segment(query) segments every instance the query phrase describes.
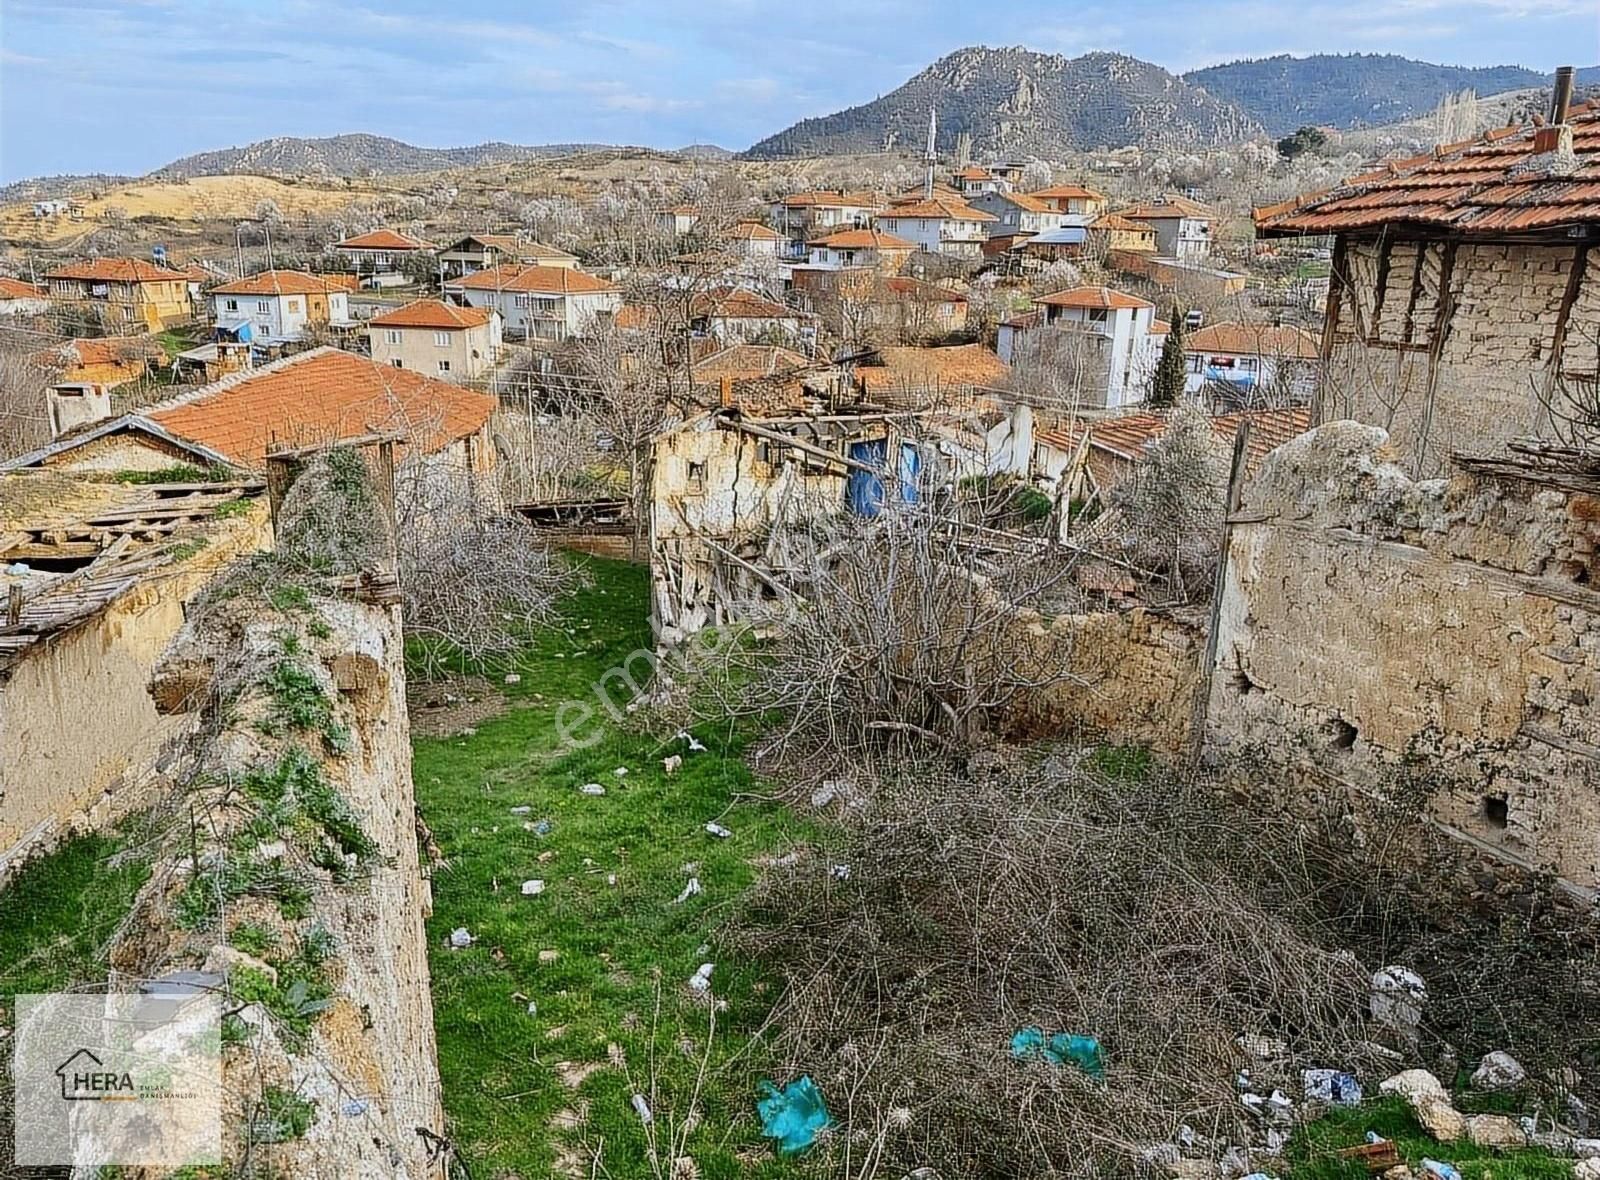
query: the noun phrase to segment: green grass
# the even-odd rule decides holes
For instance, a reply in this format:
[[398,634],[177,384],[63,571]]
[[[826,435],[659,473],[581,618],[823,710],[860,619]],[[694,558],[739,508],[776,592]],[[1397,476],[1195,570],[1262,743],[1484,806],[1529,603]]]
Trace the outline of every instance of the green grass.
[[1284,1180],[1366,1180],[1367,1174],[1362,1165],[1336,1158],[1336,1150],[1363,1143],[1368,1130],[1394,1142],[1403,1158],[1420,1177],[1420,1161],[1426,1157],[1453,1164],[1467,1180],[1570,1180],[1573,1163],[1533,1149],[1504,1154],[1477,1148],[1465,1142],[1444,1145],[1432,1139],[1420,1128],[1402,1101],[1385,1097],[1353,1109],[1336,1110],[1323,1119],[1298,1130],[1288,1150]]
[[0,997],[60,990],[74,984],[105,979],[106,967],[101,950],[127,912],[149,873],[148,863],[133,856],[112,861],[123,849],[126,841],[115,833],[78,836],[22,868],[0,892]]
[[[637,1087],[649,1093],[653,1050],[661,1080],[652,1101],[659,1127],[685,1112],[697,1066],[679,1042],[705,1048],[709,1012],[689,997],[685,983],[702,961],[715,961],[714,990],[728,1005],[718,1014],[701,1125],[687,1147],[706,1179],[793,1174],[788,1162],[749,1164],[739,1154],[762,1146],[754,1109],[757,1079],[749,1037],[771,1004],[759,967],[717,950],[715,933],[754,876],[753,858],[809,835],[796,818],[775,806],[733,797],[759,789],[740,758],[740,738],[698,731],[709,751],[691,755],[668,733],[666,742],[604,722],[590,749],[563,752],[555,719],[561,701],[593,699],[594,682],[631,652],[649,646],[644,570],[595,560],[592,585],[570,602],[565,623],[535,638],[517,666],[522,682],[507,689],[523,706],[479,725],[471,737],[416,740],[414,774],[419,804],[450,867],[433,872],[434,908],[429,935],[439,1059],[452,1135],[471,1161],[474,1175],[549,1176],[558,1144],[604,1144],[603,1167],[612,1176],[648,1176],[646,1140],[621,1069],[600,1068],[572,1092],[557,1078],[556,1062],[606,1063],[608,1042],[622,1046]],[[588,1122],[580,1131],[553,1131],[552,1115],[587,1104]],[[705,893],[678,906],[686,862],[694,862]],[[478,941],[465,951],[445,948],[455,927],[466,927]],[[669,779],[660,762],[669,753],[685,753],[682,770]],[[521,882],[537,877],[547,883],[540,896],[522,896]],[[713,819],[734,831],[719,841],[702,828]],[[589,781],[605,785],[605,797],[585,797],[578,788]],[[542,819],[551,824],[547,836],[523,828]],[[538,961],[546,949],[560,953],[553,963]]]

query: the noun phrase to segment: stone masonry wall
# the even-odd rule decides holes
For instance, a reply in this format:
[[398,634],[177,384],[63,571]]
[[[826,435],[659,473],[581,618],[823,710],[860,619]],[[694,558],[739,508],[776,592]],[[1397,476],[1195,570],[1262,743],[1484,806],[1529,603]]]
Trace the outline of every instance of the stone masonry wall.
[[[1387,429],[1400,465],[1412,475],[1435,476],[1444,472],[1452,451],[1488,455],[1513,438],[1549,431],[1539,394],[1550,380],[1560,308],[1577,255],[1572,245],[1461,243],[1452,250],[1440,242],[1350,240],[1345,251],[1346,286],[1320,404],[1322,422],[1352,418]],[[1586,269],[1571,314],[1559,364],[1562,373],[1594,373],[1600,301],[1600,268]]]
[[1600,887],[1600,535],[1600,495],[1543,479],[1497,477],[1456,470],[1449,480],[1412,481],[1401,470],[1382,430],[1342,421],[1326,425],[1278,449],[1246,488],[1230,548],[1209,706],[1208,750],[1214,757],[1245,756],[1284,768],[1278,789],[1292,794],[1312,783],[1340,782],[1358,803],[1421,789],[1437,826],[1502,863],[1552,871],[1580,890]]

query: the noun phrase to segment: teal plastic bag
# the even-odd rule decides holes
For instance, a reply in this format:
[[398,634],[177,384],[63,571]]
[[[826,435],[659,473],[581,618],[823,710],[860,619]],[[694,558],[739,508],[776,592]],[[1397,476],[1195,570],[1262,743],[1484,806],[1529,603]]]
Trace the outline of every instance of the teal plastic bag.
[[1104,1080],[1105,1070],[1100,1044],[1096,1038],[1062,1032],[1046,1038],[1042,1030],[1033,1025],[1019,1030],[1012,1038],[1011,1050],[1014,1057],[1021,1060],[1042,1059],[1059,1066],[1071,1063],[1096,1080]]
[[810,1146],[821,1131],[829,1125],[830,1119],[822,1095],[810,1077],[806,1075],[788,1084],[780,1091],[771,1081],[762,1081],[761,1086],[764,1096],[757,1101],[757,1109],[763,1128],[763,1135],[777,1139],[780,1153],[790,1154],[801,1151]]

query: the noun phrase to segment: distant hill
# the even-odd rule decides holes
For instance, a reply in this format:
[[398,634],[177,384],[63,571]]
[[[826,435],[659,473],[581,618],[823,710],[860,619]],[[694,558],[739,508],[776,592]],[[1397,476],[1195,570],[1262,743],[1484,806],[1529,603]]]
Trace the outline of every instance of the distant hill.
[[1259,133],[1262,127],[1239,107],[1177,77],[1158,66],[1121,54],[1093,53],[1075,58],[1014,48],[973,47],[947,55],[897,89],[870,103],[799,123],[752,146],[743,156],[756,159],[882,151],[891,148],[918,150],[924,142],[930,106],[938,110],[938,149],[950,154],[963,133],[970,134],[973,154],[983,156],[1026,153],[1055,158],[1070,150],[1135,143],[1201,145],[1230,142]]
[[[1274,136],[1283,135],[1307,124],[1343,128],[1370,127],[1412,119],[1430,113],[1444,96],[1470,88],[1480,96],[1550,85],[1551,76],[1515,65],[1474,68],[1438,65],[1391,55],[1365,54],[1335,55],[1321,54],[1304,57],[1281,56],[1236,62],[1193,71],[1183,75],[1184,81],[1202,87],[1214,97],[1236,105]],[[1579,72],[1579,81],[1600,80],[1600,66]]]
[[726,161],[734,158],[736,153],[728,149],[712,144],[690,144],[679,149],[673,153],[686,159],[706,161]]
[[497,142],[454,148],[422,148],[388,137],[356,133],[323,138],[278,137],[243,146],[200,153],[179,159],[156,171],[159,175],[177,178],[226,174],[355,176],[404,174],[512,162],[542,157],[567,155],[608,146],[595,144],[558,144],[526,146]]

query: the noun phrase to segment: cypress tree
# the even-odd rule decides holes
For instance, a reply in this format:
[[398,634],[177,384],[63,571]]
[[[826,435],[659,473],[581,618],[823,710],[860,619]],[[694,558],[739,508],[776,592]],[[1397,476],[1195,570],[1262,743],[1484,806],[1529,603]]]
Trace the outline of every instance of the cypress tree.
[[1172,321],[1153,375],[1146,401],[1150,407],[1160,409],[1171,408],[1183,397],[1187,371],[1183,334],[1183,310],[1175,305],[1172,311]]

